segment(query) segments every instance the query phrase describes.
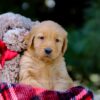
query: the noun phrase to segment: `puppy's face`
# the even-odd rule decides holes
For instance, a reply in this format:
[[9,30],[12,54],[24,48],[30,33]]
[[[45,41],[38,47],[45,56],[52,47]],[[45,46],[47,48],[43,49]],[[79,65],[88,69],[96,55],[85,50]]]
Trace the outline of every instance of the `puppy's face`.
[[66,38],[66,33],[62,27],[56,23],[55,23],[51,21],[46,21],[41,23],[39,23],[41,24],[36,27],[32,29],[34,30],[31,31],[30,38],[31,38],[29,42],[30,42],[29,49],[31,49],[32,52],[33,50],[34,55],[40,59],[48,61],[56,59],[57,57],[63,54],[64,54],[64,53],[66,49],[66,44],[67,46],[66,41],[67,43]]

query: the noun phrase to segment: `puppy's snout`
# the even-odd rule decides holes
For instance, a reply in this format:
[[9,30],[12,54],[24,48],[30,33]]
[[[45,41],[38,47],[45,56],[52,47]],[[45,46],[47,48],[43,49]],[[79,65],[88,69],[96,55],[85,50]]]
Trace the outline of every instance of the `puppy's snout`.
[[45,53],[47,54],[51,54],[52,50],[51,48],[45,48]]

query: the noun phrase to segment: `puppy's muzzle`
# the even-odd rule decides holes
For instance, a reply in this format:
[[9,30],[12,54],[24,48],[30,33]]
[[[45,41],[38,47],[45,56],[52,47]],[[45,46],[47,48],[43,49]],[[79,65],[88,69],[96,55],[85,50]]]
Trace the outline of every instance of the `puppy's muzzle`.
[[45,52],[48,56],[49,55],[52,53],[52,49],[50,48],[45,48]]

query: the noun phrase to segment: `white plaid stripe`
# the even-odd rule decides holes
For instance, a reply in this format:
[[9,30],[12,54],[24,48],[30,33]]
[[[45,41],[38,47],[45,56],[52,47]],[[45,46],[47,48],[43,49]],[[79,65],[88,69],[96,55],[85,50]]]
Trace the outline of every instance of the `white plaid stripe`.
[[10,95],[11,93],[12,100],[18,100],[18,99],[12,86],[10,85],[12,84],[8,84],[8,87],[11,87],[9,89]]

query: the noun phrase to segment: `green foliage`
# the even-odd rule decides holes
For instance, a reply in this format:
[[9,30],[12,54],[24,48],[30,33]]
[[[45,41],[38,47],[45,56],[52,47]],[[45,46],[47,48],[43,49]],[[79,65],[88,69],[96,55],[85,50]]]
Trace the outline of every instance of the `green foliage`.
[[[67,64],[71,66],[67,67],[70,69],[72,69],[72,74],[73,78],[78,79],[84,82],[88,81],[88,82],[92,83],[91,82],[90,76],[94,73],[100,74],[100,1],[98,0],[92,2],[92,6],[84,11],[85,15],[84,17],[86,20],[85,24],[84,25],[81,29],[77,30],[73,29],[74,30],[70,29],[69,30],[69,34],[68,38],[69,42],[68,46],[69,44],[68,50],[65,56]],[[100,83],[99,85],[96,86],[100,87]],[[93,84],[95,84],[94,82]]]

